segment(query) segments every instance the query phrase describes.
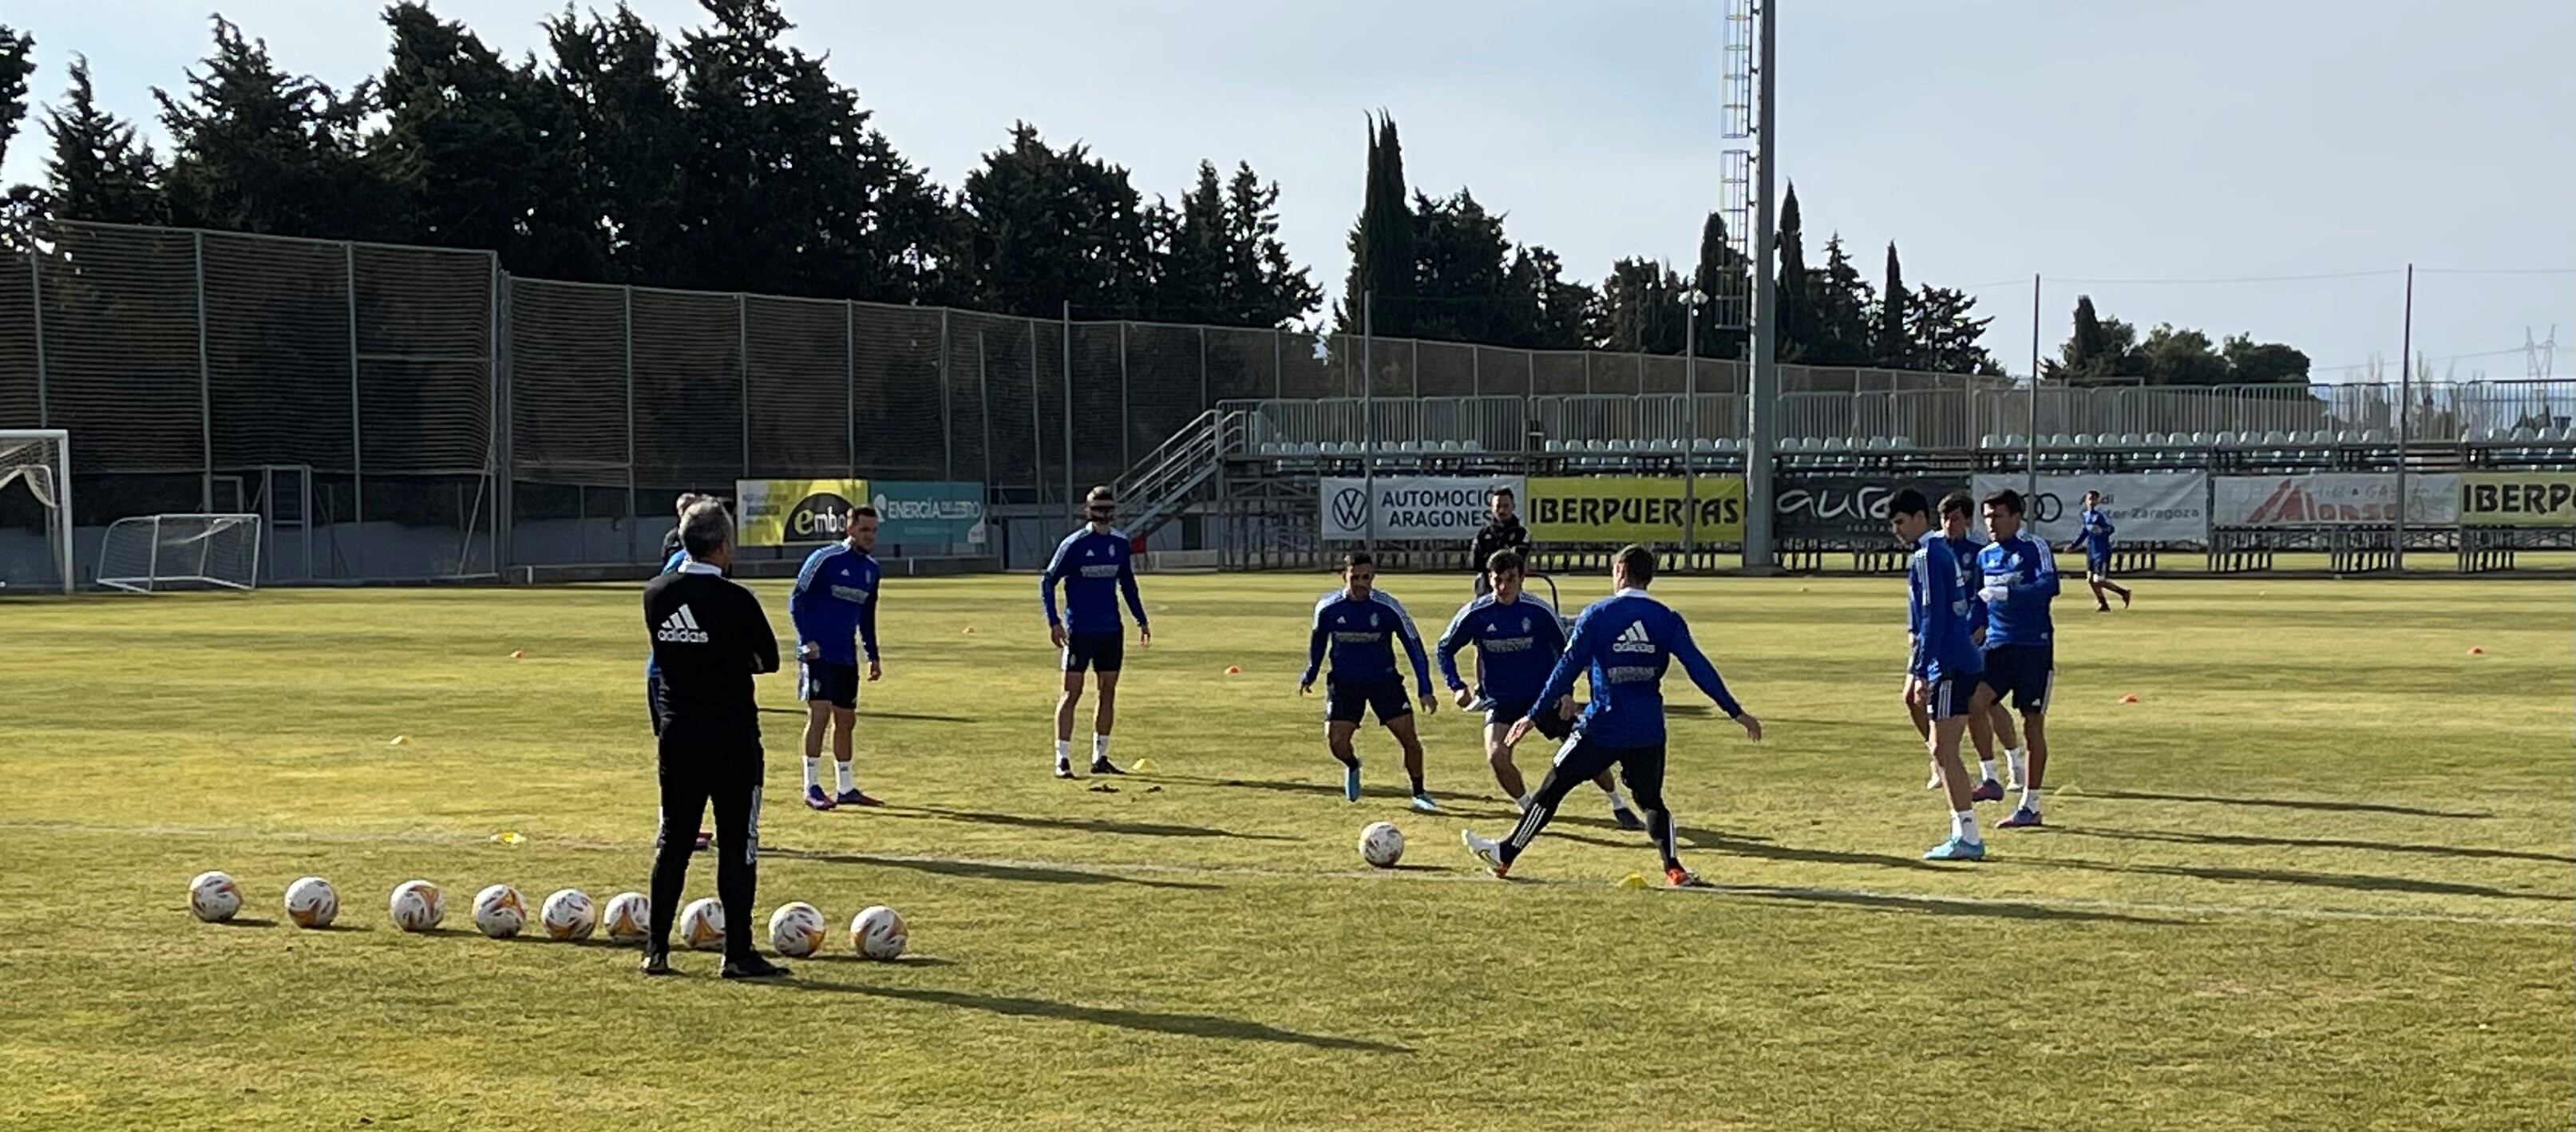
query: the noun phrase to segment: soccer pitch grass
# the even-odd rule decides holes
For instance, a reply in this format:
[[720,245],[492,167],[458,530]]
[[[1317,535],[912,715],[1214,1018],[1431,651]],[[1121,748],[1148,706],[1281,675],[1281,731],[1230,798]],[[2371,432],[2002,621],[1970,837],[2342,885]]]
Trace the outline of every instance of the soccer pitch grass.
[[[1154,764],[1105,793],[1046,775],[1054,670],[1027,577],[888,581],[884,679],[863,692],[860,782],[892,805],[818,815],[797,804],[797,714],[771,713],[760,909],[807,899],[834,923],[834,949],[781,986],[720,983],[712,954],[682,953],[679,980],[638,978],[632,950],[475,936],[467,904],[477,887],[643,889],[654,806],[636,587],[273,593],[0,604],[0,723],[8,860],[0,869],[0,1125],[19,1127],[725,1128],[751,1126],[1172,1128],[1545,1127],[1812,1129],[2524,1129],[2568,1126],[2576,1058],[2570,748],[2576,600],[2563,583],[2144,581],[2135,610],[2095,616],[2071,579],[2062,610],[2049,830],[1991,833],[1987,863],[1937,867],[1916,859],[1946,828],[1898,700],[1901,580],[1668,580],[1658,585],[1770,733],[1759,746],[1704,709],[1674,722],[1671,787],[1685,857],[1724,892],[1627,891],[1615,882],[1655,864],[1641,836],[1617,832],[1587,787],[1505,883],[1477,875],[1456,842],[1462,825],[1499,837],[1511,821],[1458,711],[1426,720],[1431,785],[1451,814],[1407,813],[1393,744],[1364,730],[1369,797],[1344,804],[1309,700],[1292,694],[1319,576],[1147,577],[1157,641],[1130,656],[1116,757]],[[913,954],[893,965],[845,958],[849,916],[875,902],[907,915]],[[385,893],[415,875],[447,889],[448,929],[422,937],[389,929]],[[280,890],[307,872],[339,886],[342,928],[304,933],[282,923]],[[204,868],[234,873],[250,900],[236,925],[192,921],[183,886]],[[1431,634],[1466,590],[1461,578],[1386,579]],[[1368,871],[1353,849],[1361,825],[1383,818],[1411,839],[1400,870]],[[792,708],[791,675],[761,681],[771,710]],[[712,893],[712,860],[698,857],[689,895]],[[757,586],[783,631],[783,586]],[[1605,588],[1569,579],[1569,607]]]

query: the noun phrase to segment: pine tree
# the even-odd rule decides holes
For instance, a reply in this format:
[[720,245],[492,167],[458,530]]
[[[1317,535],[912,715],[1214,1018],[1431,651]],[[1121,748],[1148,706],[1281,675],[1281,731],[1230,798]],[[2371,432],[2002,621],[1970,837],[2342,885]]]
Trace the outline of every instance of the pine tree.
[[1788,183],[1780,213],[1776,253],[1778,261],[1775,306],[1775,358],[1780,361],[1805,360],[1813,348],[1818,326],[1803,253],[1802,217],[1793,182]]
[[1354,332],[1362,328],[1364,299],[1370,306],[1368,321],[1378,336],[1402,336],[1410,334],[1415,311],[1417,253],[1415,221],[1404,176],[1400,138],[1391,116],[1382,112],[1372,117],[1363,209],[1347,243],[1353,259],[1337,321],[1341,329]]
[[49,108],[44,127],[54,146],[48,174],[49,207],[55,217],[129,224],[156,224],[168,221],[167,207],[158,184],[160,171],[149,144],[138,139],[135,126],[99,108],[86,57],[75,55],[69,68],[70,82],[63,105]]
[[1883,282],[1877,316],[1877,334],[1875,348],[1875,365],[1892,369],[1912,369],[1918,364],[1909,338],[1906,312],[1908,293],[1905,286],[1896,245],[1891,241],[1887,247]]

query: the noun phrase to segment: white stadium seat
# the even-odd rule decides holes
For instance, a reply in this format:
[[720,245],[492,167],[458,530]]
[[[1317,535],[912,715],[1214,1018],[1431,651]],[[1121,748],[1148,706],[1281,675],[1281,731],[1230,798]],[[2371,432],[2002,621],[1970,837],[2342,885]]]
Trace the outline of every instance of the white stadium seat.
[[2275,447],[2287,445],[2289,440],[2285,433],[2274,431],[2266,434],[2264,441],[2266,445]]

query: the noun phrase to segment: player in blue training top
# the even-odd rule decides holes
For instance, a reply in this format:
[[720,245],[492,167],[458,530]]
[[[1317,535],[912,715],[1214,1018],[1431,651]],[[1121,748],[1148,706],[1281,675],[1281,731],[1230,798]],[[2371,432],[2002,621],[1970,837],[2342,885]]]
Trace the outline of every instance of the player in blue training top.
[[2052,547],[2023,530],[2023,497],[2009,488],[1989,494],[1983,502],[1984,523],[1993,540],[1979,554],[1982,595],[1987,611],[1984,657],[1986,678],[1997,699],[1995,709],[2001,712],[2003,697],[2010,696],[2021,716],[2023,736],[2027,744],[2027,766],[2015,768],[2022,789],[2019,805],[1997,828],[2041,827],[2041,797],[2048,750],[2043,716],[2053,689],[2053,627],[2049,604],[2061,590]]
[[2121,597],[2123,609],[2129,607],[2132,597],[2130,590],[2111,581],[2111,538],[2116,529],[2101,505],[2101,492],[2089,489],[2084,495],[2080,532],[2074,545],[2069,545],[2068,550],[2081,550],[2086,558],[2088,583],[2097,603],[2097,612],[2109,612],[2105,590]]
[[[1086,493],[1085,525],[1061,541],[1040,582],[1041,597],[1052,643],[1061,650],[1062,687],[1055,714],[1054,776],[1073,779],[1070,758],[1074,719],[1083,692],[1086,668],[1097,674],[1099,696],[1094,714],[1091,774],[1124,774],[1109,758],[1110,739],[1116,713],[1116,693],[1123,664],[1123,628],[1117,605],[1121,594],[1137,626],[1140,647],[1150,647],[1151,634],[1132,566],[1132,549],[1127,535],[1111,528],[1117,506],[1113,491],[1100,485]],[[1065,590],[1065,613],[1060,619],[1054,591],[1060,582]]]
[[1958,753],[1960,733],[1972,716],[1987,712],[1993,698],[1982,677],[1983,659],[1971,637],[1971,592],[1962,585],[1959,561],[1932,519],[1932,506],[1918,489],[1899,490],[1889,503],[1889,523],[1897,539],[1912,548],[1908,561],[1909,631],[1913,642],[1904,688],[1907,702],[1924,706],[1932,721],[1929,747],[1951,808],[1951,838],[1924,855],[1928,860],[1978,860],[1984,856],[1984,844],[1976,827],[1971,790]]
[[[1486,755],[1496,780],[1517,808],[1526,813],[1529,794],[1506,737],[1512,723],[1535,714],[1540,735],[1561,740],[1571,734],[1573,705],[1569,695],[1549,711],[1533,712],[1535,700],[1567,642],[1561,618],[1550,605],[1524,593],[1525,562],[1519,551],[1506,548],[1493,551],[1487,558],[1484,592],[1459,610],[1433,650],[1442,677],[1461,709],[1473,709],[1477,693],[1460,677],[1455,654],[1471,643],[1477,648],[1483,692],[1488,703],[1483,733]],[[1608,795],[1613,818],[1622,829],[1643,830],[1643,822],[1625,804],[1607,768],[1594,780]]]
[[1683,617],[1645,593],[1655,574],[1656,557],[1642,546],[1629,545],[1612,557],[1613,595],[1588,607],[1576,622],[1572,642],[1556,662],[1530,713],[1512,726],[1506,741],[1523,739],[1571,688],[1578,675],[1588,676],[1592,693],[1571,740],[1562,748],[1511,836],[1498,843],[1461,831],[1467,850],[1496,877],[1503,877],[1577,783],[1616,765],[1642,811],[1670,885],[1696,888],[1705,884],[1678,861],[1673,821],[1662,794],[1667,742],[1661,681],[1671,663],[1678,661],[1693,683],[1758,742],[1763,734],[1759,719],[1745,712],[1729,693],[1716,670],[1693,641]]
[[[852,743],[859,689],[859,645],[864,647],[868,682],[881,679],[876,617],[882,570],[871,555],[881,525],[875,508],[861,504],[848,514],[843,540],[814,551],[800,569],[788,603],[799,644],[799,694],[809,709],[803,736],[804,798],[811,809],[830,810],[840,805],[879,806],[881,801],[858,790],[854,777]],[[819,781],[820,755],[827,728],[831,737],[837,793],[827,794]]]
[[[1969,613],[1972,641],[1982,647],[1987,613],[1981,596],[1982,581],[1978,573],[1978,556],[1984,546],[1973,537],[1970,530],[1977,507],[1973,497],[1961,489],[1944,494],[1938,505],[1942,534],[1960,565],[1960,588],[1971,595]],[[2021,758],[2008,716],[1999,706],[1969,719],[1968,734],[1979,757],[1980,777],[1971,794],[1972,801],[2000,801],[2005,795],[2006,787],[1998,778],[1996,743],[1999,735],[2006,748],[2003,759],[2017,777]],[[1930,718],[1924,704],[1907,703],[1915,728],[1928,746],[1931,736]],[[1943,781],[1935,764],[1925,789],[1940,789]]]
[[1411,808],[1424,813],[1440,812],[1424,786],[1423,751],[1393,652],[1399,639],[1410,660],[1423,713],[1437,713],[1423,643],[1409,615],[1393,597],[1374,589],[1375,567],[1371,554],[1356,550],[1345,554],[1341,570],[1344,586],[1323,596],[1313,607],[1308,662],[1299,683],[1299,695],[1308,694],[1329,653],[1332,673],[1327,683],[1326,738],[1331,755],[1345,766],[1345,800],[1357,803],[1360,797],[1360,761],[1353,750],[1353,736],[1367,710],[1399,741],[1411,786]]

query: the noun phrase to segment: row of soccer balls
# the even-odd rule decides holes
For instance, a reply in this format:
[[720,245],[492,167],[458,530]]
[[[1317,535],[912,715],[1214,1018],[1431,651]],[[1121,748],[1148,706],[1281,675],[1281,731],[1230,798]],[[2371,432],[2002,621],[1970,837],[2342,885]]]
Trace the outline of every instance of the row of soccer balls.
[[[650,899],[633,890],[613,896],[602,913],[584,891],[568,888],[553,892],[540,906],[537,923],[548,939],[584,941],[600,930],[617,943],[642,943],[650,931]],[[772,949],[786,957],[808,957],[820,951],[828,933],[825,919],[815,906],[797,900],[777,908],[767,924]],[[858,913],[850,925],[852,947],[863,959],[892,960],[903,954],[909,938],[902,917],[889,907],[871,906]],[[422,879],[396,885],[390,898],[390,921],[403,932],[423,932],[439,926],[445,915],[444,895],[437,885]],[[481,933],[498,940],[518,936],[528,919],[523,898],[513,886],[497,883],[478,892],[473,903],[473,920]],[[340,904],[334,887],[324,878],[309,875],[289,884],[284,895],[285,916],[299,928],[327,928],[336,918]],[[201,921],[220,922],[235,918],[244,903],[240,885],[227,874],[211,870],[192,879],[189,886],[189,909]],[[722,906],[715,898],[701,898],[684,907],[675,926],[680,945],[697,950],[720,950],[727,930]]]

